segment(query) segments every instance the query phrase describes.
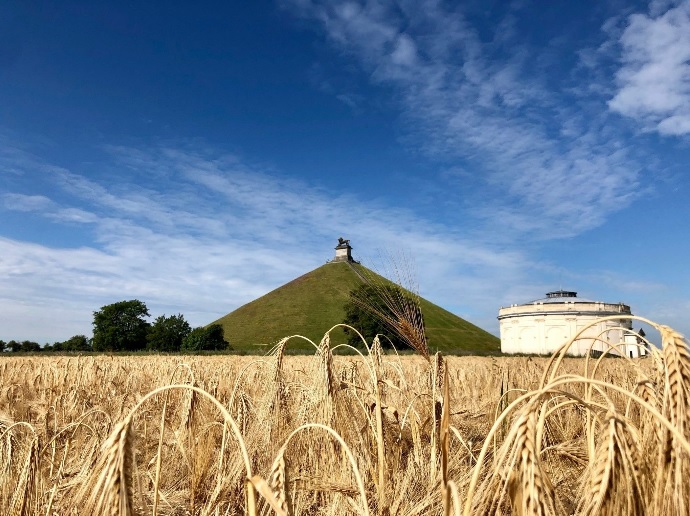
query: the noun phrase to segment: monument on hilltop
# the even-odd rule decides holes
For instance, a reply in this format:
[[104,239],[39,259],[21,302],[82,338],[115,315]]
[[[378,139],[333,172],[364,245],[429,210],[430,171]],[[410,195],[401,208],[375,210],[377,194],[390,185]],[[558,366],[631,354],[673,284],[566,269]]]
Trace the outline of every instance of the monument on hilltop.
[[[321,342],[327,332],[333,344],[346,342],[348,337],[338,325],[346,318],[346,306],[350,300],[350,292],[361,285],[369,278],[386,284],[390,281],[378,275],[353,258],[350,241],[342,237],[337,242],[334,256],[322,265],[286,283],[221,317],[211,323],[221,325],[234,350],[258,350],[264,353],[287,336],[301,336],[313,342]],[[498,353],[501,345],[497,337],[423,298],[418,298],[424,318],[429,345],[445,353],[472,354]],[[313,354],[313,344],[299,339],[291,339],[289,348]]]
[[347,262],[356,263],[353,259],[351,254],[352,248],[350,245],[350,241],[339,236],[338,244],[335,248],[335,256],[332,262]]

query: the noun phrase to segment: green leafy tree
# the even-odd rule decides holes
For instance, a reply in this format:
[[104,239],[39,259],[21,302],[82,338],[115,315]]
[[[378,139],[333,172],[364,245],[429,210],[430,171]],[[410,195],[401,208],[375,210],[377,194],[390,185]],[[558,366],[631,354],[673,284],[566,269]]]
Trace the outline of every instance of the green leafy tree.
[[12,352],[19,352],[21,349],[21,343],[18,342],[14,340],[10,340],[7,345],[8,349]]
[[94,312],[93,331],[93,351],[134,351],[144,349],[146,345],[146,338],[150,325],[144,318],[150,315],[145,303],[138,300],[128,300],[104,306],[98,311]]
[[219,324],[213,324],[207,327],[198,327],[191,331],[183,340],[181,350],[184,352],[208,351],[229,349],[229,344],[224,338],[224,332],[223,327]]
[[180,351],[184,339],[192,331],[190,326],[181,313],[176,316],[165,317],[165,315],[158,317],[152,325],[147,337],[147,349],[159,351],[170,352]]
[[1,340],[0,341],[0,353],[5,351],[6,345],[5,341]]
[[41,351],[41,346],[36,342],[28,340],[26,340],[21,342],[19,351],[26,352],[34,352]]
[[52,347],[53,351],[92,351],[92,344],[90,340],[84,335],[76,335],[63,342],[56,342]]
[[[422,323],[421,314],[415,302],[396,285],[373,285],[364,283],[351,290],[348,301],[345,305],[345,318],[343,322],[359,331],[370,345],[377,333],[386,337],[380,339],[382,347],[390,347],[392,342],[396,349],[400,349],[409,347],[408,341],[400,335],[400,315],[411,311],[420,318]],[[344,328],[349,344],[357,347],[363,345],[360,336],[348,328]]]

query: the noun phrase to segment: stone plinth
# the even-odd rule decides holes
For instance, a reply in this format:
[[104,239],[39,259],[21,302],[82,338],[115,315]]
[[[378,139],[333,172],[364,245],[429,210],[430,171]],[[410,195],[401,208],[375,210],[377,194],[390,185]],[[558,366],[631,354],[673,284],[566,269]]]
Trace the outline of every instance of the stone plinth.
[[335,248],[335,256],[332,262],[354,262],[351,254],[352,248],[349,243],[349,240],[343,239],[342,236],[339,240],[339,244]]

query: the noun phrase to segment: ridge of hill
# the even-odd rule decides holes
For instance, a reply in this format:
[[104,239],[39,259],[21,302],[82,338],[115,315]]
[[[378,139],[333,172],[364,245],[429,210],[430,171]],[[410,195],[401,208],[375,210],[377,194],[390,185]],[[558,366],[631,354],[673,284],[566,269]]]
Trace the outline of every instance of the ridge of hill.
[[[226,338],[234,349],[257,352],[268,351],[270,347],[282,338],[294,335],[301,335],[318,343],[329,329],[342,322],[345,316],[344,306],[348,300],[350,291],[367,277],[376,274],[360,264],[345,262],[329,262],[238,308],[213,322],[223,326]],[[500,353],[500,340],[493,335],[427,300],[420,298],[420,306],[425,319],[426,330],[430,352],[440,351],[447,354],[480,355]],[[347,337],[341,328],[331,331],[331,343],[336,344],[347,342]],[[313,346],[300,339],[291,342],[289,348],[313,351]]]

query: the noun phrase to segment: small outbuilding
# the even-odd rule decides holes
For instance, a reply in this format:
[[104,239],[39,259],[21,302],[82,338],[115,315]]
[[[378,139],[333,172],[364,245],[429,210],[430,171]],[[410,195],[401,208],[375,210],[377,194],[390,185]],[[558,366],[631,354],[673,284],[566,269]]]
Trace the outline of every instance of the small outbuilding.
[[590,327],[569,347],[568,354],[572,356],[585,356],[591,347],[594,354],[600,354],[608,348],[602,340],[615,347],[614,354],[624,354],[632,358],[646,355],[647,351],[643,346],[639,346],[640,336],[632,330],[631,308],[623,303],[609,303],[577,297],[577,292],[559,290],[547,293],[545,298],[522,304],[516,304],[500,308],[498,318],[500,326],[501,352],[508,354],[551,354],[572,338],[586,326],[600,318],[610,316],[619,316],[619,318],[598,322]]

